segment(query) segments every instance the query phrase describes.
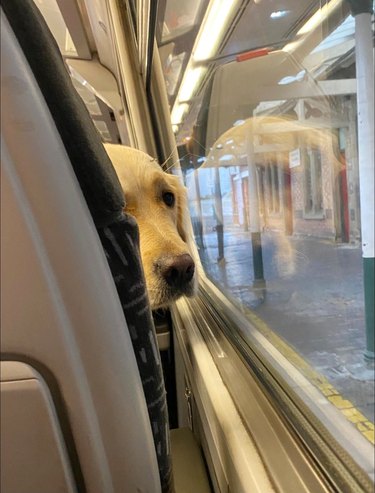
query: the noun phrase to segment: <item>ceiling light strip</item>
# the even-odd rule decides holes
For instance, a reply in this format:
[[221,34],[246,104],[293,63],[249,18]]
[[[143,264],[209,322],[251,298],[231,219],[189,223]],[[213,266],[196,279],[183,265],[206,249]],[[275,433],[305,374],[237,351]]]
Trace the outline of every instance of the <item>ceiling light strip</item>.
[[190,106],[186,103],[193,97],[202,81],[207,70],[205,66],[197,66],[197,64],[212,58],[216,53],[222,41],[229,24],[233,18],[237,8],[240,4],[242,0],[211,0],[197,36],[187,68],[184,74],[183,78],[171,115],[172,124],[177,125],[181,123],[183,117]]

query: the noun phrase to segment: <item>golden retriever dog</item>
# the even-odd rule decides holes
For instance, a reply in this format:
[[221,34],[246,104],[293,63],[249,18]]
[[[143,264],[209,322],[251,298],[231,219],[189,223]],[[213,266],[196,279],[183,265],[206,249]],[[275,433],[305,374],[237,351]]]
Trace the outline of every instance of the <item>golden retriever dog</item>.
[[185,223],[187,211],[186,192],[178,177],[165,173],[152,157],[141,151],[120,145],[110,144],[105,144],[105,148],[115,168],[124,192],[126,201],[126,212],[132,215],[138,223],[140,235],[140,249],[142,261],[150,303],[153,310],[166,307],[182,295],[192,296],[196,293],[197,279],[195,265],[187,241],[187,236]]

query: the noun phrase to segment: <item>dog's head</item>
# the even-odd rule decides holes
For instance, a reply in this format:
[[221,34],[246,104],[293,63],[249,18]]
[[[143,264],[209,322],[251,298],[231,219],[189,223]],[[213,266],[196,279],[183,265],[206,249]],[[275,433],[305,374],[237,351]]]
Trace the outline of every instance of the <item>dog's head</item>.
[[182,295],[191,296],[195,294],[197,283],[197,276],[194,262],[187,243],[186,221],[187,207],[186,192],[178,177],[165,173],[153,158],[141,151],[123,146],[106,144],[105,148],[115,168],[123,188],[126,200],[126,212],[134,216],[138,223],[140,235],[140,250],[151,308],[156,309],[165,307]]

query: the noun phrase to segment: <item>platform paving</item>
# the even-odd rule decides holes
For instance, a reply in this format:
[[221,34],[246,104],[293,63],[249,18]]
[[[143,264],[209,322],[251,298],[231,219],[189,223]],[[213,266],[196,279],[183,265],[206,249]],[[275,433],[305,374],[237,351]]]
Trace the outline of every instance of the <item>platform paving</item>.
[[226,226],[224,236],[224,261],[218,262],[217,235],[213,230],[204,234],[204,247],[200,249],[202,261],[209,276],[215,283],[251,309],[277,334],[282,338],[320,373],[369,420],[374,424],[374,363],[364,360],[365,334],[362,263],[360,245],[337,244],[332,241],[308,237],[291,237],[269,232],[262,233],[262,244],[265,284],[265,289],[254,289],[253,263],[250,234],[234,226]]

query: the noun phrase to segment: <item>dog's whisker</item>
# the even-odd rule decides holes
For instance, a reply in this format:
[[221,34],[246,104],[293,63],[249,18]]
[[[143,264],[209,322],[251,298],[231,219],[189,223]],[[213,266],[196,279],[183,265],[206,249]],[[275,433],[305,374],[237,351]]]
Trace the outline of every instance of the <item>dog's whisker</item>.
[[200,142],[195,138],[193,137],[191,137],[191,140],[196,143],[204,150],[204,151],[206,155],[207,149],[201,142]]
[[168,170],[176,164],[174,163],[167,168],[165,168],[165,167],[167,163],[170,159],[174,153],[177,149],[177,143],[173,148],[171,152],[164,162],[163,162],[161,166],[164,171],[170,171]]
[[[201,158],[203,156],[200,154],[198,154],[187,151],[184,155],[180,156],[178,160],[173,162],[167,168],[166,165],[167,163],[170,159],[178,147],[176,143],[169,155],[161,165],[163,171],[167,172],[174,167],[177,163],[181,161],[187,156],[192,156],[197,158]],[[207,149],[204,145],[195,138],[191,136],[191,140],[196,143],[201,147],[204,152],[205,156],[206,155]]]
[[190,153],[185,153],[187,154],[182,155],[178,160],[173,162],[169,167],[164,169],[165,172],[167,172],[171,169],[175,167],[175,165],[183,160],[186,156],[191,155]]
[[169,167],[164,169],[165,172],[167,172],[171,169],[185,157],[189,154],[185,154],[176,161],[173,162]]

